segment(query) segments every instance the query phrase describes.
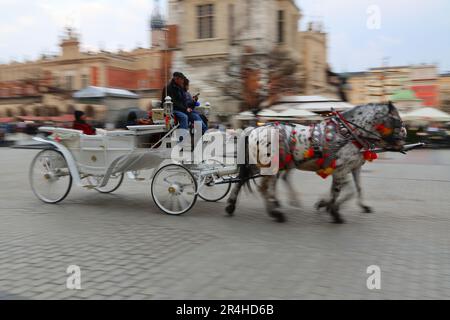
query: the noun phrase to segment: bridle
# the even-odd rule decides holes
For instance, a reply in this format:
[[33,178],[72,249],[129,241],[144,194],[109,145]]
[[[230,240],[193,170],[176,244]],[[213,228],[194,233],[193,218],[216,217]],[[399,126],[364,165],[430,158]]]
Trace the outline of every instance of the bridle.
[[[332,108],[332,112],[336,120],[346,128],[356,142],[363,148],[369,150],[373,148],[373,141],[378,142],[382,141],[388,144],[388,145],[392,144],[392,137],[386,138],[379,134],[370,131],[347,119],[338,111]],[[403,126],[403,121],[394,118],[394,126],[396,128],[398,124],[400,128]],[[368,134],[373,137],[369,137],[358,134],[359,129],[360,130]]]

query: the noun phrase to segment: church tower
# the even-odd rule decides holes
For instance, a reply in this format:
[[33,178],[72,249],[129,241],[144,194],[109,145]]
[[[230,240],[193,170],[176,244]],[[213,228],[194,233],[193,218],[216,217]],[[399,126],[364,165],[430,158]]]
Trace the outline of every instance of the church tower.
[[79,57],[80,53],[80,49],[79,47],[80,43],[79,41],[79,37],[71,27],[66,27],[64,36],[62,38],[62,42],[61,40],[60,46],[62,50],[62,54],[63,58],[68,59],[74,59]]
[[151,48],[164,48],[165,46],[166,38],[165,40],[166,34],[165,28],[166,24],[165,19],[161,13],[159,0],[154,0],[155,5],[150,19],[150,37],[151,35],[150,44]]

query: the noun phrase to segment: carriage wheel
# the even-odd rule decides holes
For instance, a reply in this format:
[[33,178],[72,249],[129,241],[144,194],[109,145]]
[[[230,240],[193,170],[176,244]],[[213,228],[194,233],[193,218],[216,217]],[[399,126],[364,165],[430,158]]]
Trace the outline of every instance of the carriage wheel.
[[223,178],[212,175],[212,176],[207,177],[203,185],[201,186],[199,194],[200,198],[208,202],[217,202],[223,199],[227,196],[230,191],[232,186],[231,182],[227,182]]
[[65,199],[71,190],[72,182],[72,177],[66,160],[60,151],[49,149],[40,152],[33,160],[30,167],[29,178],[31,187],[35,195],[43,202],[51,204],[55,204],[60,202]]
[[195,178],[189,170],[180,165],[171,164],[160,168],[154,176],[151,187],[152,196],[156,205],[165,213],[171,215],[181,215],[187,212],[195,205],[197,198],[197,183]]
[[[111,175],[106,186],[99,188],[101,187],[96,187],[95,190],[103,194],[109,194],[114,192],[119,189],[119,188],[122,184],[124,179],[124,173],[118,173],[114,175]],[[87,179],[90,184],[93,185],[99,185],[103,179],[103,177],[88,177]]]

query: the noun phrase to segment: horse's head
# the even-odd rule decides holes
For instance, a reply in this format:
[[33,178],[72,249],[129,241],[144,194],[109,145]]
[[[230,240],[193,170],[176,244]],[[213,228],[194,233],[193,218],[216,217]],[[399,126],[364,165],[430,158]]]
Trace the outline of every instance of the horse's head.
[[358,107],[350,111],[349,118],[353,122],[365,129],[359,133],[365,139],[373,143],[378,147],[398,151],[402,150],[407,136],[407,131],[396,107],[390,102],[386,104],[371,104]]

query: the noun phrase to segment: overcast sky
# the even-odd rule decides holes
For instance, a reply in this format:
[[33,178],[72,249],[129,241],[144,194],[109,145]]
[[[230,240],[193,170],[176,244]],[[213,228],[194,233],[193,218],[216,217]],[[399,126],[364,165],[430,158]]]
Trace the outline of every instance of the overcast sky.
[[[329,33],[329,58],[332,68],[336,71],[359,71],[381,65],[383,58],[388,56],[390,65],[429,63],[438,63],[441,71],[450,71],[450,1],[445,0],[296,0],[304,15],[302,25],[305,29],[306,21],[320,19]],[[145,46],[149,45],[148,21],[153,5],[153,0],[0,0],[0,63],[4,63],[14,58],[15,60],[34,59],[42,53],[58,53],[58,40],[65,25],[74,25],[82,34],[82,45],[84,49],[95,50],[101,49],[112,50],[133,48],[138,45]],[[160,0],[163,5],[165,11],[165,0]]]

